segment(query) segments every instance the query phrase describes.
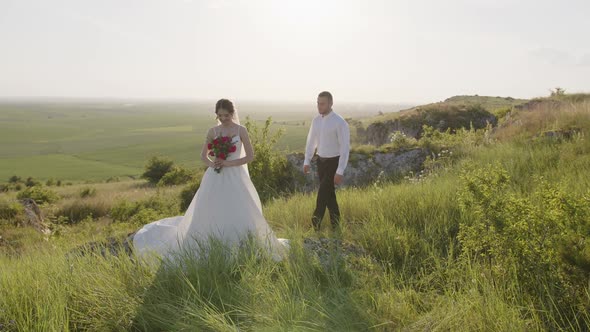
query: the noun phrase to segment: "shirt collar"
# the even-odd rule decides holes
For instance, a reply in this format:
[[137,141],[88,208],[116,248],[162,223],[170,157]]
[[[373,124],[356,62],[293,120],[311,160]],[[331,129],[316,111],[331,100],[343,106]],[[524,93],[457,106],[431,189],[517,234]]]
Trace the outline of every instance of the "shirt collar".
[[331,115],[335,112],[332,110],[331,109],[329,113],[324,115],[325,114],[322,114],[322,118],[327,118],[331,116]]

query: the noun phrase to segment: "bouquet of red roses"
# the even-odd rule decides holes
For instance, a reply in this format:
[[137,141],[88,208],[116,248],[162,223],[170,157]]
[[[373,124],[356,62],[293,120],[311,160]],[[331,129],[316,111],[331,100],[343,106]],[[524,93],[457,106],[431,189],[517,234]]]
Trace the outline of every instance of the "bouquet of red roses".
[[[229,154],[236,151],[238,149],[232,141],[233,137],[227,136],[218,136],[209,143],[208,144],[208,149],[210,150],[209,155],[221,159],[226,160]],[[215,172],[220,173],[221,167],[215,168]]]

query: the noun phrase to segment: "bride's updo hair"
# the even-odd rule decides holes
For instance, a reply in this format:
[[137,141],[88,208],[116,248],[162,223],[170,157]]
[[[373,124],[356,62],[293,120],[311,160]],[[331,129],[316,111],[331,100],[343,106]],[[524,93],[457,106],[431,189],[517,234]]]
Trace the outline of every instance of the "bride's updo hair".
[[232,102],[228,99],[221,99],[217,101],[215,108],[215,113],[217,114],[220,109],[224,109],[226,110],[233,116],[235,112],[234,106]]

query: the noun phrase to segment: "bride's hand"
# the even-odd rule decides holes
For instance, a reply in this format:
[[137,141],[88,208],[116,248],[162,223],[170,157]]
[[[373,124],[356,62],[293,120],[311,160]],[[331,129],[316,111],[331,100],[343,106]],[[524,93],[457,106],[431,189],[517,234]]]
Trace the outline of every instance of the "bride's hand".
[[214,167],[217,168],[226,166],[226,160],[220,159],[216,159],[214,162]]

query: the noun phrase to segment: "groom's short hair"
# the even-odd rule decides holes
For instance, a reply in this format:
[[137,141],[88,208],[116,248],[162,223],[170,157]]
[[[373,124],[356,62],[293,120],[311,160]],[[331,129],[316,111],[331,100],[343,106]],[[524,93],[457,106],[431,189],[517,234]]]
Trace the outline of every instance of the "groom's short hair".
[[327,91],[323,91],[319,93],[318,97],[324,97],[328,98],[329,102],[332,103],[333,103],[333,98],[331,93]]

